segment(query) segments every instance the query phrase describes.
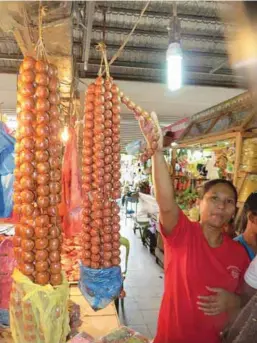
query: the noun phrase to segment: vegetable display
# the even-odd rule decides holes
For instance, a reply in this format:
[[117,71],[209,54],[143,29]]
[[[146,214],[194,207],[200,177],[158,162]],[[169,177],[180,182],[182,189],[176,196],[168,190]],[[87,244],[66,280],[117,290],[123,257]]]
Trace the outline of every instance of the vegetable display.
[[47,284],[58,285],[62,283],[60,255],[61,247],[61,222],[58,212],[58,206],[60,202],[61,182],[61,154],[62,148],[59,137],[60,123],[60,114],[58,106],[60,102],[57,73],[56,67],[41,60],[36,60],[31,57],[25,57],[20,67],[18,79],[17,110],[18,129],[16,135],[16,145],[14,195],[14,211],[20,215],[20,222],[16,227],[14,240],[15,254],[19,270],[37,284],[43,285]]
[[116,201],[121,197],[120,170],[120,104],[119,89],[110,77],[106,79],[98,77],[94,83],[90,84],[87,90],[85,100],[85,118],[83,139],[82,180],[83,204],[83,220],[81,241],[82,251],[82,264],[93,269],[107,268],[120,265],[120,224],[119,207]]

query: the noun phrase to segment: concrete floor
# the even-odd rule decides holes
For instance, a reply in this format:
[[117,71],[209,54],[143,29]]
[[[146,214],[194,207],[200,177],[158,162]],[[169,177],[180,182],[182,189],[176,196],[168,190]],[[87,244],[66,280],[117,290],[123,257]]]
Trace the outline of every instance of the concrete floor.
[[[126,223],[123,217],[121,235],[129,239],[130,243],[130,251],[127,276],[124,284],[124,288],[126,292],[126,296],[124,300],[124,314],[120,308],[119,314],[121,323],[134,329],[146,336],[150,338],[154,338],[156,331],[159,310],[162,294],[163,293],[164,277],[163,269],[156,264],[154,256],[150,254],[149,249],[143,246],[138,233],[134,234],[133,227],[133,220],[128,218]],[[125,252],[122,247],[122,262],[125,258]]]

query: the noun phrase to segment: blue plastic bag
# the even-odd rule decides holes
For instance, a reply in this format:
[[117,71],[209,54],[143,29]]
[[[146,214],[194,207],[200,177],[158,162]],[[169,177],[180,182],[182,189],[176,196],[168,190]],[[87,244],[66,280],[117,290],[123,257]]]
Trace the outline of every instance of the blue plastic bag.
[[0,327],[8,327],[10,326],[9,317],[9,311],[5,309],[0,309]]
[[122,288],[123,280],[121,269],[119,266],[103,269],[93,269],[80,265],[80,276],[79,287],[81,292],[88,302],[92,308],[92,309],[96,311],[104,308],[119,296]]

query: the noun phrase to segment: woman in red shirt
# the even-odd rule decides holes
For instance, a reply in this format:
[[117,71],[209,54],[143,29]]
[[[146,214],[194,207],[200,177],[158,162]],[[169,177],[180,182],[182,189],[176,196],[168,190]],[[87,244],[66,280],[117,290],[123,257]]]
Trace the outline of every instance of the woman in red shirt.
[[[161,230],[164,241],[165,259],[165,285],[163,298],[159,315],[158,328],[154,343],[220,343],[220,334],[227,324],[231,313],[239,303],[239,295],[244,273],[249,263],[248,257],[242,246],[223,233],[223,228],[235,215],[237,199],[237,192],[234,186],[226,180],[214,180],[205,184],[200,205],[200,223],[193,223],[185,216],[176,203],[172,181],[167,169],[166,163],[162,151],[162,136],[156,115],[152,112],[152,120],[156,121],[160,133],[159,149],[152,158],[153,170],[153,176],[156,198],[159,208]],[[142,120],[140,124],[142,132],[147,139],[151,134],[149,124]]]

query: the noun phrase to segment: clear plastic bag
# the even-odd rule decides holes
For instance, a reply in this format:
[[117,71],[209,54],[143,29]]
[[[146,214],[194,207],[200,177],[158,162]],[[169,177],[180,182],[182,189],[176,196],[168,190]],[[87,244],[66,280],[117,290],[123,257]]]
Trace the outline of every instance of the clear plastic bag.
[[114,330],[107,335],[103,337],[95,343],[116,343],[120,342],[125,343],[150,343],[150,339],[133,330],[127,327],[123,326],[119,328]]
[[85,267],[81,263],[80,268],[80,276],[79,287],[81,292],[88,302],[92,308],[92,309],[96,311],[104,308],[119,296],[122,288],[123,280],[120,266],[103,269],[93,269]]
[[13,275],[13,281],[10,302],[10,318],[11,330],[14,343],[65,343],[70,330],[69,323],[68,305],[69,293],[69,286],[67,281],[63,277],[63,284],[59,286],[53,287],[51,285],[41,286],[34,283],[15,268]]
[[139,140],[135,140],[137,141],[134,141],[126,145],[125,149],[126,149],[127,154],[132,155],[136,155],[140,153],[142,149],[142,142]]

